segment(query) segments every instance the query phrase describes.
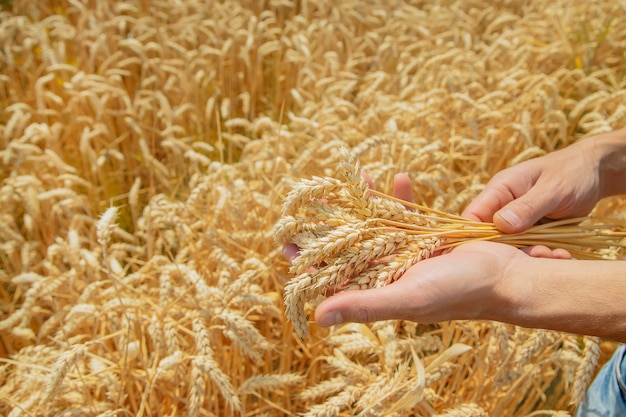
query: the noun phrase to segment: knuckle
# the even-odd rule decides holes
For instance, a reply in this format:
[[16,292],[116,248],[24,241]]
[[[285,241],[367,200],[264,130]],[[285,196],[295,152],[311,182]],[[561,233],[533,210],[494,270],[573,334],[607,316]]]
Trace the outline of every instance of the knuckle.
[[515,201],[516,210],[523,215],[524,218],[533,217],[536,213],[536,209],[535,205],[532,201],[528,201],[524,199],[519,199]]
[[377,311],[373,309],[370,306],[362,305],[355,306],[353,318],[355,322],[363,323],[367,323],[372,322],[379,320],[379,316]]

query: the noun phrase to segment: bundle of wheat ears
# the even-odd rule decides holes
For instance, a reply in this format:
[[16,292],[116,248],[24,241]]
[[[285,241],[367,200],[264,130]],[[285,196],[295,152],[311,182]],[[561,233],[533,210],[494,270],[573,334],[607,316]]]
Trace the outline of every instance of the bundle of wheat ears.
[[545,245],[552,248],[566,248],[573,256],[583,259],[605,259],[610,252],[613,259],[624,259],[623,249],[626,245],[624,225],[593,222],[582,223],[590,218],[567,219],[538,225],[518,234],[504,234],[498,231],[492,223],[481,223],[398,199],[372,189],[361,174],[360,162],[346,149],[342,148],[339,174],[342,178],[316,177],[298,182],[287,196],[282,208],[282,217],[274,228],[274,239],[279,244],[294,243],[301,249],[289,271],[297,275],[287,284],[285,291],[286,312],[299,336],[309,336],[305,305],[332,291],[381,287],[395,281],[414,264],[433,255],[437,252],[469,241],[484,240],[506,243],[519,247],[538,245]]

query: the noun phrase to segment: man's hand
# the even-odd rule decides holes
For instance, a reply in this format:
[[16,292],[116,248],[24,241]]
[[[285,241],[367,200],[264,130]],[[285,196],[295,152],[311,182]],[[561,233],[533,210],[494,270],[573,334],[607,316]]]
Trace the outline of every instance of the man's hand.
[[554,219],[586,216],[601,198],[620,193],[626,192],[626,187],[623,176],[626,171],[626,129],[616,131],[582,140],[570,146],[538,158],[529,160],[500,172],[494,176],[483,191],[463,212],[463,216],[475,220],[495,223],[497,228],[506,233],[518,233],[529,228],[542,218]]

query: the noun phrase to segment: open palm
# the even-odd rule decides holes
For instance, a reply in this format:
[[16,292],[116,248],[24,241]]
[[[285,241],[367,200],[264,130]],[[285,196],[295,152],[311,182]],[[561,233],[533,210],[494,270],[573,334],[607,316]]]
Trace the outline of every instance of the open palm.
[[335,324],[346,321],[365,322],[389,319],[405,319],[420,322],[435,322],[454,319],[469,319],[478,318],[485,319],[497,316],[498,309],[505,308],[508,294],[503,292],[516,287],[515,283],[504,283],[504,280],[510,280],[512,275],[508,273],[515,261],[529,255],[509,245],[489,242],[470,242],[441,255],[419,262],[411,268],[397,281],[383,288],[345,292],[334,295],[319,305],[316,311],[316,321],[324,326]]

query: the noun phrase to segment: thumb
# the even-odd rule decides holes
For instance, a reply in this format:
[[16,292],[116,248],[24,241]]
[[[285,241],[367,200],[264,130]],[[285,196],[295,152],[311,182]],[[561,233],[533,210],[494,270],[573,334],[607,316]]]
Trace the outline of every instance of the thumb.
[[496,212],[493,217],[493,222],[497,229],[505,233],[518,233],[526,230],[533,226],[536,222],[554,210],[554,193],[546,193],[546,190],[540,187],[534,186],[523,195],[507,204],[501,209]]
[[315,309],[315,320],[320,326],[327,327],[347,322],[353,322],[364,323],[395,318],[402,318],[405,314],[410,292],[404,291],[398,291],[396,285],[389,285],[381,288],[347,291],[336,294],[325,300]]

